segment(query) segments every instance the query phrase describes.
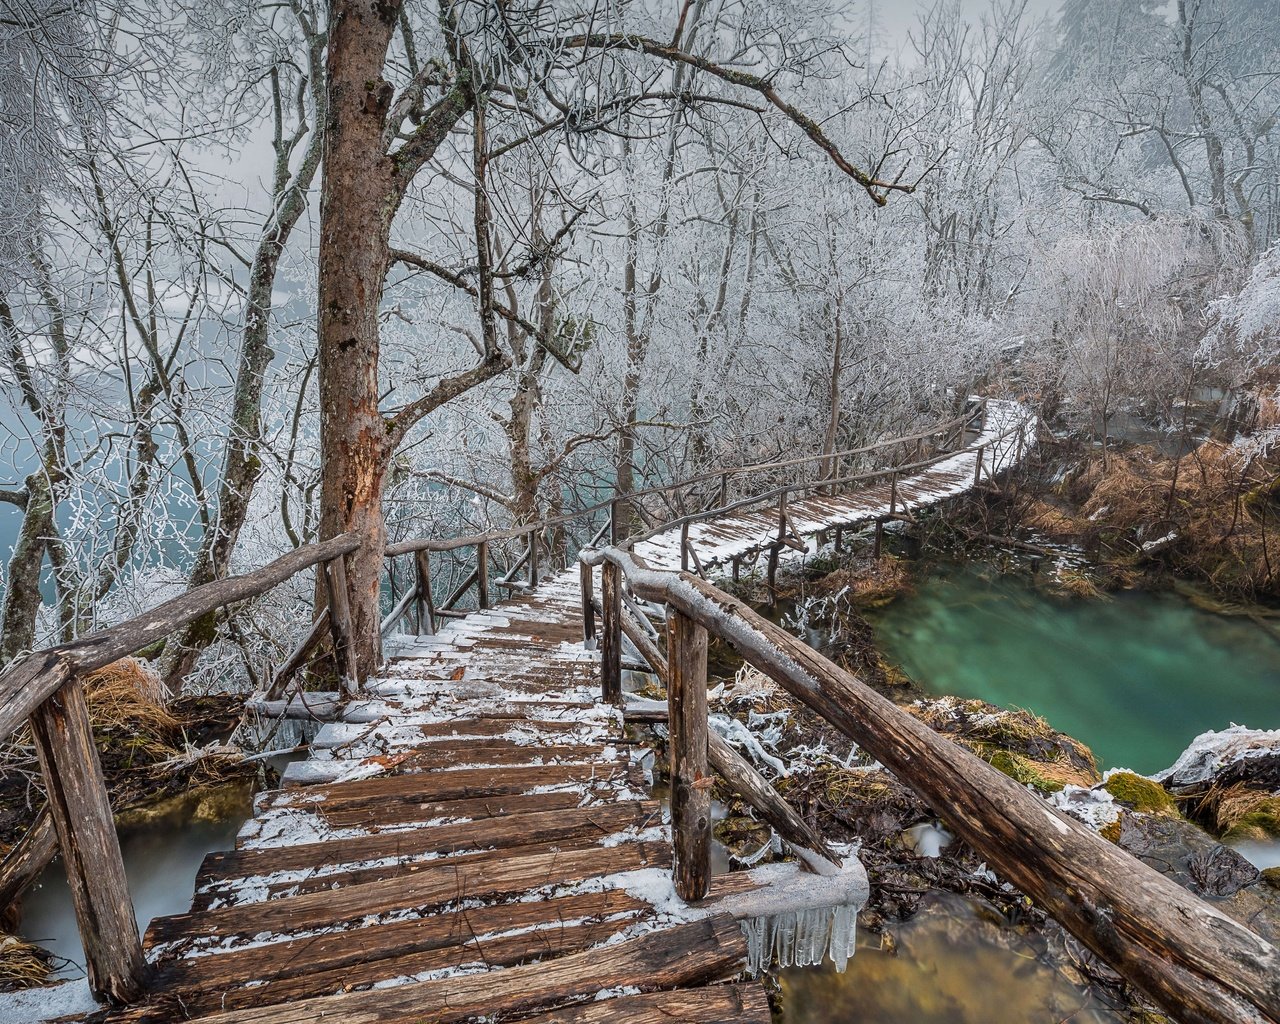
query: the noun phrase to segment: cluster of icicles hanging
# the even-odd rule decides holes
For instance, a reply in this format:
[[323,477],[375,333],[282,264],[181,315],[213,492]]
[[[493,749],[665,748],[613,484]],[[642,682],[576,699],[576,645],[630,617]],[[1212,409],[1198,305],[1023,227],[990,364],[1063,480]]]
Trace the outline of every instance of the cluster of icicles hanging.
[[747,940],[748,954],[748,969],[752,976],[761,974],[775,964],[780,967],[817,965],[829,956],[837,972],[843,972],[855,948],[858,905],[845,904],[783,911],[775,914],[744,919],[740,922]]

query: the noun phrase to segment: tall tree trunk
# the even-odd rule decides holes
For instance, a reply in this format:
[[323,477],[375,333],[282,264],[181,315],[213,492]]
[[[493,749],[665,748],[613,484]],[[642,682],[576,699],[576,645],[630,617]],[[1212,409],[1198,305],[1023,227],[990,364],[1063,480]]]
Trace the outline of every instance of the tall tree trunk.
[[319,362],[321,485],[320,540],[350,531],[360,538],[360,548],[347,558],[346,568],[357,674],[361,682],[375,670],[381,659],[379,596],[386,533],[380,502],[388,458],[388,425],[379,411],[379,305],[389,264],[389,233],[397,202],[396,162],[384,149],[383,129],[393,90],[381,73],[398,16],[399,5],[333,0],[327,56],[328,122],[325,132],[320,215],[319,264]]

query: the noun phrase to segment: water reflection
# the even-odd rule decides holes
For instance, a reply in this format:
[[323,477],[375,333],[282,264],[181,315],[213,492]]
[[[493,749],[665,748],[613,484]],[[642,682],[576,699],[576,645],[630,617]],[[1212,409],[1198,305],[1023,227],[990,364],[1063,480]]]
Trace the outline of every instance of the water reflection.
[[1043,938],[1006,924],[987,905],[940,893],[930,898],[916,917],[889,929],[893,939],[882,948],[881,936],[860,934],[857,951],[842,976],[828,966],[780,971],[784,1021],[788,1024],[941,1024],[1040,1024],[1068,1020],[1076,1024],[1110,1024],[1126,1018],[1103,1003],[1086,985],[1049,963]]
[[[208,852],[231,849],[240,826],[250,813],[251,793],[248,784],[226,794],[217,803],[221,820],[201,820],[199,805],[179,803],[168,813],[120,832],[121,850],[140,931],[153,917],[183,912],[190,908],[194,880],[199,866]],[[37,942],[67,962],[57,976],[78,978],[84,974],[84,956],[61,859],[55,859],[24,898],[20,934],[29,941]]]

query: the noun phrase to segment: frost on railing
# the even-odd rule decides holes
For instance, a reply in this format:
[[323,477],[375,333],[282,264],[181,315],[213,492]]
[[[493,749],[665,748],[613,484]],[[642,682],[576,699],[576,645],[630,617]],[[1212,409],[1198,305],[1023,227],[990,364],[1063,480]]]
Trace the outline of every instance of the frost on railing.
[[719,908],[732,913],[742,926],[748,949],[747,971],[757,976],[775,965],[781,967],[817,965],[829,958],[837,971],[842,972],[855,949],[857,913],[865,905],[869,890],[866,874],[854,850],[844,853],[841,873],[823,877],[801,871],[795,863],[775,863],[751,870],[751,877],[761,888],[725,899]]

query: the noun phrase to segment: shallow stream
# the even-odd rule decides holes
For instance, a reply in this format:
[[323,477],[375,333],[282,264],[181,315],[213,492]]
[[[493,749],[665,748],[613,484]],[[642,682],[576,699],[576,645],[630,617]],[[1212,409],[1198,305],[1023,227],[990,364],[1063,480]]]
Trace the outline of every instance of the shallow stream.
[[1091,748],[1102,768],[1123,766],[1147,775],[1169,766],[1198,734],[1239,724],[1258,729],[1280,729],[1280,620],[1212,614],[1177,594],[1132,590],[1099,599],[1071,599],[1051,595],[1022,575],[988,573],[980,566],[939,566],[912,593],[887,606],[874,618],[881,650],[932,693],[978,698],[1003,706],[1027,708]]

